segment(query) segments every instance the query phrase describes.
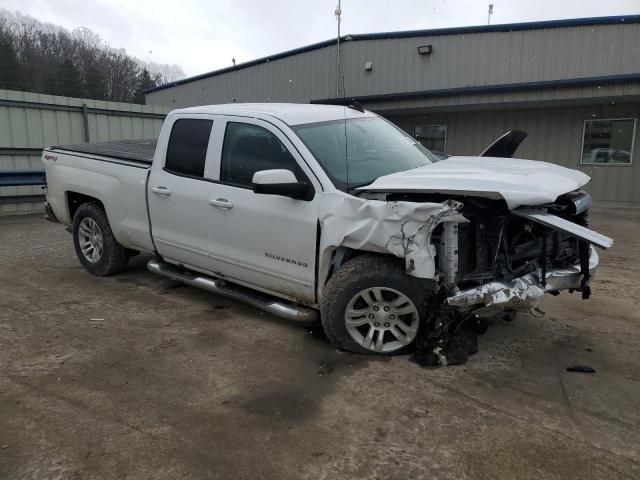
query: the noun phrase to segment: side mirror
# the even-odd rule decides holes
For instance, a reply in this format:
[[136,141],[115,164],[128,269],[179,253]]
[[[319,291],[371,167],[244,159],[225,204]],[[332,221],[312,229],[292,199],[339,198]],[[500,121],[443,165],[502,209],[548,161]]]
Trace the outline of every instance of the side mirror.
[[304,198],[309,189],[309,183],[298,181],[295,176],[290,170],[282,169],[273,169],[255,172],[252,181],[252,188],[255,193],[284,196],[292,198]]

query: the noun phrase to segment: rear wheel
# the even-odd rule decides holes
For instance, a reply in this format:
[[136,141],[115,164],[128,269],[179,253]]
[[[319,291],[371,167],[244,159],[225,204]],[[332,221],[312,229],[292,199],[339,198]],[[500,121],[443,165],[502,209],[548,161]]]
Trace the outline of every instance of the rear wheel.
[[73,219],[73,229],[72,227],[74,245],[77,255],[84,268],[92,274],[98,276],[107,276],[120,272],[125,268],[129,258],[127,250],[118,243],[113,234],[103,207],[97,203],[84,203],[78,207]]
[[418,334],[421,315],[431,294],[431,290],[425,281],[408,276],[405,272],[403,264],[395,258],[369,255],[361,255],[343,264],[330,279],[325,287],[321,307],[321,314],[323,326],[331,343],[338,348],[358,353],[388,354],[401,352],[414,342]]

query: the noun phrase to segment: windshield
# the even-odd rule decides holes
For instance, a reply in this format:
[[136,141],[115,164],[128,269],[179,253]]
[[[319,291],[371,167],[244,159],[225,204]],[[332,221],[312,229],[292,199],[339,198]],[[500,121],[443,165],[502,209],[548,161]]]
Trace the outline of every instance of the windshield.
[[366,117],[368,118],[351,119],[300,125],[292,127],[331,179],[336,188],[345,191],[371,183],[379,177],[393,173],[409,170],[429,164],[436,160],[431,153],[407,134],[380,117]]

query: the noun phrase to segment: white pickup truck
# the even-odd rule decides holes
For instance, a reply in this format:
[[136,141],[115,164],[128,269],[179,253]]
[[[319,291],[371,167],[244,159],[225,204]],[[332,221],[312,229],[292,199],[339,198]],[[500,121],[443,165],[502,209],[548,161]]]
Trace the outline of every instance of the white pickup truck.
[[[365,353],[399,352],[417,341],[445,364],[447,346],[460,326],[500,312],[534,311],[546,293],[578,290],[585,299],[599,259],[593,246],[609,248],[613,241],[587,228],[590,196],[581,190],[590,177],[580,172],[544,162],[492,157],[452,157],[440,162],[416,141],[384,119],[359,107],[292,104],[231,104],[174,110],[168,115],[158,139],[49,147],[43,153],[47,182],[47,208],[50,218],[71,227],[78,259],[91,274],[102,276],[122,272],[131,256],[143,252],[155,255],[147,264],[150,271],[247,302],[284,318],[311,320],[319,315],[328,338],[338,348]],[[488,151],[510,150],[509,139],[503,139]]]

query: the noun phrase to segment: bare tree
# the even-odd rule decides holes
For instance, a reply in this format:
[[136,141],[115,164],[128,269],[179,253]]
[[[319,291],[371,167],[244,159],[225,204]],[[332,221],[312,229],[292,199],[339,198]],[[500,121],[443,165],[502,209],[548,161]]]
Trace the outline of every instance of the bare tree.
[[185,78],[185,74],[183,70],[179,65],[173,64],[160,64],[151,61],[142,64],[143,68],[146,68],[150,72],[152,76],[157,75],[158,80],[161,84],[170,83]]

